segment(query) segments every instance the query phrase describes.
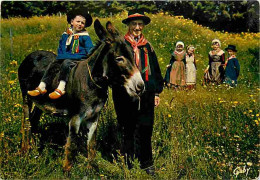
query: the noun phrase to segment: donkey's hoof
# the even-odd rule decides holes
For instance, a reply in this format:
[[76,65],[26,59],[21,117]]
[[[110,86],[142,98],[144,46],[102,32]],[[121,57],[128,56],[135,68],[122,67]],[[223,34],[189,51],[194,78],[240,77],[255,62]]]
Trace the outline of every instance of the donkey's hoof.
[[67,161],[64,161],[63,168],[64,173],[69,173],[71,171],[72,165],[72,164]]

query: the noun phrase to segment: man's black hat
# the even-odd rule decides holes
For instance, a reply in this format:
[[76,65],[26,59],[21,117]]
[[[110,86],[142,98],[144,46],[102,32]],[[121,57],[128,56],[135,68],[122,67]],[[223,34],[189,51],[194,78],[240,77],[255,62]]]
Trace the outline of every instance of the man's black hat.
[[85,10],[81,9],[75,9],[73,10],[68,12],[67,15],[67,21],[70,25],[71,24],[71,20],[75,18],[77,16],[81,16],[85,18],[86,19],[85,26],[86,27],[92,26],[91,25],[93,21],[91,16],[85,8]]
[[236,47],[235,45],[228,45],[228,47],[224,49],[227,51],[228,49],[233,51],[236,52],[237,52]]
[[131,21],[134,20],[139,20],[137,19],[143,20],[145,25],[149,24],[151,20],[148,16],[145,16],[143,11],[141,10],[132,10],[128,12],[128,17],[122,21],[122,23],[127,24]]

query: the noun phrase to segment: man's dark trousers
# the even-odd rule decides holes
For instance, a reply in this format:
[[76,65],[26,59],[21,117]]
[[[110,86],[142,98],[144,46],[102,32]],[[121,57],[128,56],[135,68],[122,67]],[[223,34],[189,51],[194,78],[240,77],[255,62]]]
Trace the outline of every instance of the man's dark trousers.
[[123,146],[120,153],[127,154],[128,165],[131,167],[130,161],[136,156],[140,162],[142,168],[146,168],[153,165],[152,152],[151,140],[153,128],[154,120],[154,101],[155,93],[151,92],[145,92],[141,97],[140,106],[140,110],[137,109],[139,105],[138,100],[133,101],[125,91],[125,90],[117,88],[113,88],[112,93],[113,91],[113,98],[118,121],[119,125],[121,128],[123,136]]

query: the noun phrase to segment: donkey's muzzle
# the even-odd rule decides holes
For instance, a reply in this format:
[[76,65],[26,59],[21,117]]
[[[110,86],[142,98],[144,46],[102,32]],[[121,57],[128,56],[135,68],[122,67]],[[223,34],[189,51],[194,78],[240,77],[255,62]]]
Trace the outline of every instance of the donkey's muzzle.
[[138,96],[142,95],[143,91],[144,93],[145,87],[145,86],[143,82],[141,82],[137,84],[136,87],[136,93]]

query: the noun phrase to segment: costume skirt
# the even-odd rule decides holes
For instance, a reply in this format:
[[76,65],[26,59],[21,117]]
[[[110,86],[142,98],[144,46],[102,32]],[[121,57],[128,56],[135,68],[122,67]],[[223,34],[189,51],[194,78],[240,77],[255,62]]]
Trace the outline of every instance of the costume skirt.
[[186,66],[186,83],[187,85],[191,85],[196,84],[196,69],[194,63],[190,62],[192,63],[187,63]]
[[183,62],[181,61],[175,61],[172,66],[172,69],[170,73],[170,83],[174,85],[178,85],[183,86],[185,85],[185,67]]

